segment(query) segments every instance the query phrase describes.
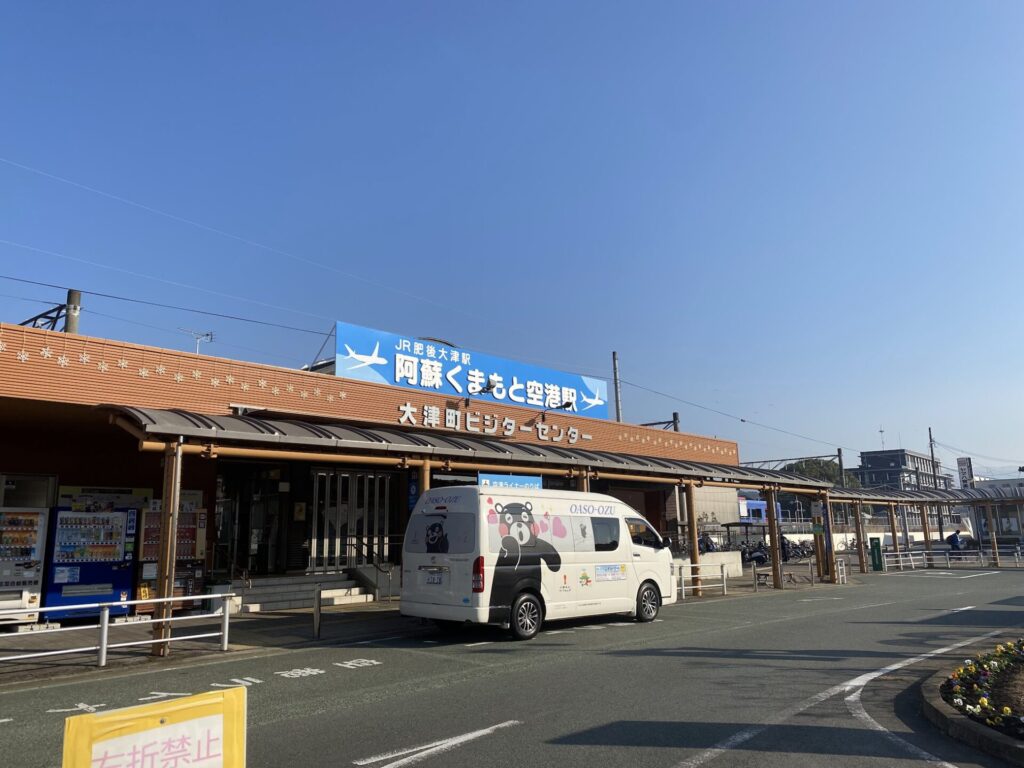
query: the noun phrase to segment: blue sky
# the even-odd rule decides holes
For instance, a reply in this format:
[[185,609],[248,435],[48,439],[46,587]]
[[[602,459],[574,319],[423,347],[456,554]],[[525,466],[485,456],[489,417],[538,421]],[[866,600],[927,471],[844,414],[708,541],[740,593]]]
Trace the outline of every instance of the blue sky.
[[[997,468],[1024,463],[1019,304],[1024,226],[1024,7],[1017,3],[410,3],[7,3],[0,11],[0,273],[328,331],[334,318],[399,332],[447,338],[464,347],[609,377],[611,349],[620,351],[623,379],[721,411],[825,441],[816,444],[626,386],[623,409],[628,421],[656,420],[680,410],[684,430],[737,439],[743,460],[876,448],[883,425],[887,444],[926,450],[929,424],[940,442],[984,454],[975,463]],[[192,343],[177,327],[216,331],[210,353],[287,365],[309,362],[322,338],[89,297],[83,332],[179,348]],[[0,280],[0,319],[17,322],[43,306],[23,299],[61,300],[57,291]],[[12,162],[103,191],[120,200],[33,172]]]

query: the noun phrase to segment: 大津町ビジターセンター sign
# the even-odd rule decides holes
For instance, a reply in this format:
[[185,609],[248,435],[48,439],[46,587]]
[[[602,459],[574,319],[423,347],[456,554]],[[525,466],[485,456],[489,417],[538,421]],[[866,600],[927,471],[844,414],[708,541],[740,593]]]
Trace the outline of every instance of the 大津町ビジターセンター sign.
[[338,322],[336,330],[336,375],[340,377],[461,397],[469,397],[542,410],[557,409],[597,418],[608,418],[607,382],[601,379],[539,367],[486,354],[458,349],[444,344]]

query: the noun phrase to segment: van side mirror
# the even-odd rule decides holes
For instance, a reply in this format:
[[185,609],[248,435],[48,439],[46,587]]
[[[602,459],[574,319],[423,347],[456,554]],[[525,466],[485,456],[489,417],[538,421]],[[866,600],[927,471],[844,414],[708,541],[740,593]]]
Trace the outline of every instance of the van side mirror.
[[670,538],[666,536],[662,538],[662,548],[670,548],[672,543]]

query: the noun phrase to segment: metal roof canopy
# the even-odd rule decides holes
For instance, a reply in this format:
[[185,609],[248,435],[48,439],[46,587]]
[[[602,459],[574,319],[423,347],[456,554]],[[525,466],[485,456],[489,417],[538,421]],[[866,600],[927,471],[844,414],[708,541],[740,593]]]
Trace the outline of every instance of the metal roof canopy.
[[321,451],[328,455],[349,452],[395,457],[396,463],[403,457],[485,463],[500,471],[502,464],[536,464],[622,474],[655,475],[707,483],[722,483],[739,488],[748,487],[784,486],[818,493],[829,489],[828,483],[793,473],[625,454],[571,447],[561,444],[551,446],[512,442],[482,435],[444,434],[387,427],[366,427],[343,423],[323,423],[283,418],[260,419],[252,416],[204,415],[178,409],[167,410],[117,405],[100,405],[114,417],[125,420],[137,431],[154,440],[182,437],[201,444],[246,443],[285,450]]

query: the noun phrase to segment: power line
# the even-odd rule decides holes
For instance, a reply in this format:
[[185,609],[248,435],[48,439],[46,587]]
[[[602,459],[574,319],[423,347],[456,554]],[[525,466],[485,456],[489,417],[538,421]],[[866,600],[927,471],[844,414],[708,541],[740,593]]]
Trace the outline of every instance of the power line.
[[223,298],[236,300],[272,309],[306,316],[324,320],[331,319],[320,315],[231,294],[187,283],[184,283],[99,262],[0,238],[0,244],[22,249],[44,255],[50,256],[120,273],[139,278],[151,280],[175,287],[198,291]]
[[840,447],[851,451],[855,450],[834,442],[826,441],[804,435],[749,419],[694,402],[686,399],[619,378],[622,383],[675,401],[696,408],[706,411],[743,423],[817,443],[834,447]]
[[115,201],[135,208],[233,240],[237,242],[337,274],[385,290],[441,308],[479,319],[472,313],[461,309],[456,305],[439,301],[403,290],[387,283],[382,283],[294,253],[190,219],[63,177],[1,156],[0,162],[20,169]]
[[[111,294],[87,290],[80,290],[83,294],[125,302],[203,315],[217,318],[249,323],[320,336],[324,336],[326,332],[233,315],[209,311]],[[4,279],[26,284],[68,291],[69,287],[56,284],[30,280],[6,275],[0,275],[0,279]]]
[[1024,465],[1024,461],[999,457],[995,457],[964,449],[948,444],[942,443],[936,440],[934,444],[940,445],[948,449],[959,453],[963,456],[975,457],[992,461],[1005,462],[1009,464],[1014,464],[1018,466]]

